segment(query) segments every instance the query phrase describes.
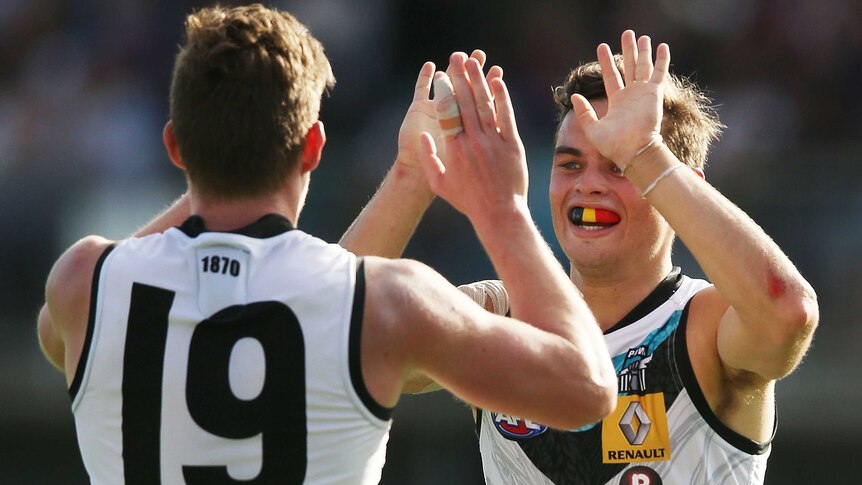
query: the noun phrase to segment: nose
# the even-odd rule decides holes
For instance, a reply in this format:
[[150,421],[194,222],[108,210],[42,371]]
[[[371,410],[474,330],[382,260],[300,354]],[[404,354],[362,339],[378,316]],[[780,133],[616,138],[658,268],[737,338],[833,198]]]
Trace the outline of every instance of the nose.
[[582,194],[602,194],[606,192],[608,187],[608,182],[607,178],[608,174],[604,173],[601,167],[597,166],[599,164],[588,164],[582,171],[576,182],[575,189]]

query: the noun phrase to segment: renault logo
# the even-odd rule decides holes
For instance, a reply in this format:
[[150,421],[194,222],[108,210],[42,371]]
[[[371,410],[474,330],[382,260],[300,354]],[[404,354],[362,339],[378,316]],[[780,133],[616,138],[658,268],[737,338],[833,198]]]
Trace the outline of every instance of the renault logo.
[[[648,433],[651,426],[651,420],[639,402],[634,401],[630,403],[620,420],[619,426],[630,445],[642,445]],[[634,421],[636,415],[639,425],[635,430]]]

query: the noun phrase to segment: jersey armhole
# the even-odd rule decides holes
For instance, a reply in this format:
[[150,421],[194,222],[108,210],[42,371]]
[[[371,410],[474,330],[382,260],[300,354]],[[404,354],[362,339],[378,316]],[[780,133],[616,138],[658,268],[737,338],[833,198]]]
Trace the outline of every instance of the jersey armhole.
[[674,347],[680,350],[675,353],[675,360],[683,385],[687,391],[690,399],[698,412],[711,429],[717,433],[724,441],[741,451],[750,455],[762,455],[768,451],[777,431],[778,419],[777,408],[775,415],[772,434],[766,442],[760,443],[738,433],[727,426],[715,415],[710,407],[696,378],[690,358],[686,336],[688,319],[692,298],[685,304],[678,328],[674,337]]
[[393,408],[386,407],[378,403],[371,395],[366,386],[362,375],[361,360],[361,342],[365,297],[365,282],[364,259],[358,256],[356,263],[356,273],[354,293],[350,322],[348,353],[348,363],[351,382],[356,393],[365,407],[377,418],[384,421],[390,420],[393,412]]
[[87,329],[79,360],[76,368],[74,376],[68,391],[74,406],[84,379],[84,375],[88,366],[95,329],[99,285],[101,278],[102,267],[107,257],[116,247],[116,242],[106,248],[100,256],[94,268],[93,276],[91,284],[91,291],[89,307]]

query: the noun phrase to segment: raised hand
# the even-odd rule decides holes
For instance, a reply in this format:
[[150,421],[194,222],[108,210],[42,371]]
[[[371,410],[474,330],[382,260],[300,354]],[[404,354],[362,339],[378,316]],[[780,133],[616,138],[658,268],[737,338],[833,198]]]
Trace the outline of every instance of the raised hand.
[[[528,180],[524,148],[518,133],[510,97],[505,84],[500,77],[486,79],[477,60],[456,52],[450,58],[449,72],[462,123],[462,130],[452,130],[444,138],[445,156],[441,156],[437,143],[430,132],[423,133],[421,139],[423,150],[423,167],[432,190],[470,218],[511,210],[513,203],[526,203]],[[447,74],[438,71],[435,75],[439,82],[445,82]],[[444,98],[437,100],[443,105],[451,101]]]
[[[444,150],[443,137],[438,124],[435,108],[437,101],[429,98],[435,67],[433,62],[426,62],[420,70],[415,87],[412,102],[408,109],[399,131],[398,142],[398,155],[397,162],[409,166],[419,166],[421,154],[420,135],[424,132],[430,133],[438,143],[439,150]],[[486,54],[481,50],[477,49],[472,52],[470,57],[476,60],[480,66],[484,66],[486,59]],[[502,69],[496,65],[488,70],[487,81],[502,77]]]
[[660,131],[663,112],[663,100],[670,61],[670,49],[664,42],[657,47],[655,64],[653,63],[651,41],[647,35],[636,40],[634,31],[628,30],[623,33],[621,38],[625,76],[624,81],[614,62],[610,47],[606,44],[600,44],[597,50],[608,100],[608,113],[599,120],[594,109],[582,95],[574,94],[571,99],[576,117],[589,140],[603,156],[613,161],[623,170],[636,155],[650,145],[661,141]]

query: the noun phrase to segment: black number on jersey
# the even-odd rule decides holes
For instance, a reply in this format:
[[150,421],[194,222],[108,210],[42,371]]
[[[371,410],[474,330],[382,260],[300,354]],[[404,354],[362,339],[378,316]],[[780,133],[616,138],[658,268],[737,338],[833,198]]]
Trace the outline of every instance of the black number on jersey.
[[[262,443],[262,464],[260,474],[253,480],[234,480],[228,474],[226,466],[183,466],[183,475],[188,484],[271,483],[300,483],[304,480],[307,460],[307,439],[305,391],[304,346],[300,325],[294,313],[279,302],[259,302],[225,308],[196,326],[190,344],[186,391],[186,400],[190,415],[201,428],[215,435],[232,439],[248,438],[260,434]],[[126,484],[151,484],[160,482],[160,460],[161,394],[169,312],[175,295],[170,290],[134,283],[132,292],[123,375],[123,455]],[[229,370],[231,352],[236,342],[244,338],[255,338],[264,349],[265,373],[262,390],[256,398],[246,401],[234,395],[230,387]]]
[[239,275],[240,269],[240,262],[237,260],[223,256],[206,256],[201,259],[203,266],[203,272],[206,272],[218,274],[229,274],[235,277]]

